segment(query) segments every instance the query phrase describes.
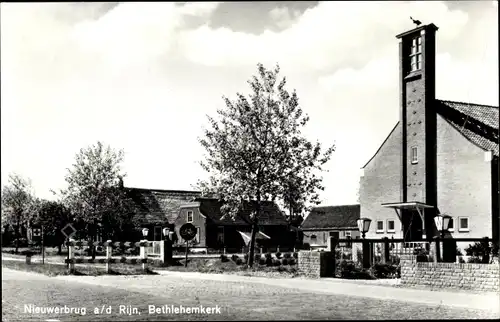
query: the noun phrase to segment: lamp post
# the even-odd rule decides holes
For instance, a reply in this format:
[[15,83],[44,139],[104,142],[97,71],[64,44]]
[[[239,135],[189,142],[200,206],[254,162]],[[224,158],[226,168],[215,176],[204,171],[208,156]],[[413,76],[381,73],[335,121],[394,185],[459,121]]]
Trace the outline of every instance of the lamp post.
[[163,231],[164,239],[162,242],[161,253],[161,257],[163,264],[168,264],[171,262],[172,258],[172,244],[173,242],[172,233],[169,227],[167,227],[162,230]]
[[[448,229],[451,218],[451,216],[440,214],[439,214],[433,218],[437,229],[438,231],[438,237],[436,241],[436,252],[434,261],[440,261],[442,256],[443,261],[449,256],[445,256],[444,234]],[[443,248],[441,252],[441,246],[439,242],[439,238],[443,239]]]
[[357,221],[358,228],[362,235],[363,240],[362,244],[363,264],[363,268],[370,268],[371,264],[371,251],[369,242],[365,240],[365,235],[369,230],[371,219],[367,218],[359,218]]
[[438,214],[434,219],[435,223],[441,238],[445,237],[444,236],[445,231],[449,230],[448,229],[451,218],[451,216],[447,215]]
[[363,240],[365,237],[366,232],[368,232],[371,223],[371,219],[367,218],[359,218],[357,221],[358,228],[362,235]]
[[142,231],[143,236],[145,240],[147,240],[148,232],[149,234],[149,229],[147,228],[143,228]]

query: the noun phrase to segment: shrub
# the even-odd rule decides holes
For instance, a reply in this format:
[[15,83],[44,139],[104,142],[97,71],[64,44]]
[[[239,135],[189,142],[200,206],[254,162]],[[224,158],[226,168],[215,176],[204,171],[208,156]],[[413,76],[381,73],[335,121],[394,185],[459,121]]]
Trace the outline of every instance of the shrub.
[[268,266],[272,266],[273,264],[273,259],[269,257],[266,257],[265,262],[266,260],[266,265]]
[[459,259],[459,263],[466,263],[464,259],[461,257]]
[[389,264],[376,263],[376,264],[372,266],[371,271],[373,275],[377,278],[394,278],[398,276],[398,266]]
[[295,265],[296,263],[296,262],[295,258],[291,258],[289,259],[288,260],[288,265]]
[[273,267],[274,266],[281,266],[281,261],[277,259],[276,259],[272,260]]
[[236,264],[239,265],[243,264],[243,260],[241,258],[237,258],[236,260]]
[[264,258],[260,258],[258,261],[259,265],[266,265],[266,259]]
[[281,261],[282,265],[288,265],[288,261],[289,262],[287,258],[283,258]]
[[472,256],[468,258],[467,263],[483,263],[482,259],[480,257],[474,256]]
[[271,258],[272,260],[272,254],[268,252],[268,253],[265,254],[265,257],[266,259]]
[[249,255],[246,253],[245,255],[244,253],[243,261],[246,263],[248,263],[248,259]]
[[277,252],[275,255],[277,259],[280,259],[282,255],[282,253],[281,252]]
[[236,262],[237,260],[238,259],[239,259],[238,255],[234,254],[231,256],[232,261]]
[[293,253],[293,258],[298,259],[298,253],[296,252]]
[[308,243],[304,243],[302,247],[303,250],[310,250],[310,244]]
[[254,258],[255,262],[259,262],[261,260],[262,256],[259,254],[255,254]]
[[229,260],[227,256],[228,255],[221,254],[220,258],[221,260],[221,262],[228,262]]
[[288,259],[292,257],[292,254],[290,253],[286,253],[282,256],[284,256],[284,258]]
[[462,256],[463,255],[460,249],[461,248],[456,247],[456,255],[458,256]]

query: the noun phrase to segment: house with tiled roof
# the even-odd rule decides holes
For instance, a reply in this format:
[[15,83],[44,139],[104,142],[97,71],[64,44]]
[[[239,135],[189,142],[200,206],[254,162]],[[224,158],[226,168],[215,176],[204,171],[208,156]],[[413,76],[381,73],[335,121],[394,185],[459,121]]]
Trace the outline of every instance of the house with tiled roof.
[[447,214],[453,218],[447,235],[457,238],[477,238],[488,237],[498,241],[499,237],[499,107],[437,99],[435,93],[436,68],[435,63],[436,32],[438,28],[433,24],[418,27],[397,36],[399,40],[399,74],[400,119],[383,143],[363,168],[360,186],[361,217],[371,218],[372,222],[366,238],[390,237],[403,238],[407,241],[429,239],[439,235],[433,218],[439,214]]
[[360,217],[360,204],[354,205],[322,206],[312,208],[300,227],[303,232],[303,242],[308,244],[312,247],[326,247],[328,238],[332,237],[344,239],[347,238],[359,238],[360,234],[357,225],[357,221]]
[[[256,208],[254,203],[248,202],[244,202],[241,208],[235,216],[224,216],[221,210],[223,203],[217,199],[200,197],[190,202],[184,204],[180,206],[179,214],[175,221],[175,227],[180,245],[183,241],[179,233],[180,227],[185,223],[192,223],[196,228],[198,232],[194,242],[196,247],[209,248],[228,248],[241,249],[249,244],[251,233],[251,224],[250,215]],[[259,231],[256,236],[257,247],[267,248],[280,246],[285,247],[293,247],[295,232],[290,231],[289,225],[286,216],[274,202],[268,201],[264,201],[261,205],[262,212],[258,223]]]
[[[162,240],[162,229],[168,227],[172,229],[179,214],[180,208],[182,204],[201,196],[201,192],[197,191],[169,190],[151,189],[123,187],[127,197],[127,200],[134,214],[133,220],[138,226],[149,229],[149,234],[148,239],[152,241],[157,241]],[[142,238],[142,234],[138,232],[137,238]]]

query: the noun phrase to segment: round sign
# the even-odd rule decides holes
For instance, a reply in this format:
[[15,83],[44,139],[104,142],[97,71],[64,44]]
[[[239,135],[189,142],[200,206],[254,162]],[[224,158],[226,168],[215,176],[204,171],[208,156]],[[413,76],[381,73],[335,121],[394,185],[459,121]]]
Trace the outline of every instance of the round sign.
[[186,224],[182,225],[179,231],[180,235],[184,240],[188,241],[192,239],[196,236],[197,232],[196,228],[190,223],[184,223]]

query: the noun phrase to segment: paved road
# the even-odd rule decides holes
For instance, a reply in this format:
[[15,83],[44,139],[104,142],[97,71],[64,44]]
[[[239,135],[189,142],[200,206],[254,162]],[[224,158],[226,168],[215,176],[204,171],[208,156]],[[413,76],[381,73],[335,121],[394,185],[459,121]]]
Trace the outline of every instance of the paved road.
[[[103,276],[93,277],[71,276],[49,277],[31,273],[10,270],[3,268],[2,273],[2,321],[47,321],[53,319],[65,321],[146,320],[253,320],[274,319],[278,320],[323,319],[411,319],[494,318],[498,317],[498,312],[447,306],[437,302],[432,305],[415,303],[415,301],[397,301],[390,299],[378,299],[367,291],[380,292],[380,286],[366,285],[357,285],[368,289],[358,288],[353,283],[335,287],[328,282],[300,280],[295,284],[288,282],[296,280],[277,279],[249,280],[242,276],[207,275],[198,277],[194,274],[180,274],[170,272],[166,275],[142,276]],[[206,307],[220,307],[222,314],[173,314],[166,312],[148,313],[150,304],[158,308],[164,305],[191,307],[202,305]],[[28,313],[30,304],[40,308],[51,307],[65,307],[76,309],[85,307],[86,315],[82,316],[82,311],[59,314]],[[126,310],[119,314],[119,305],[137,308],[141,314],[127,315]],[[99,311],[109,307],[113,310],[111,314],[94,314],[94,307]],[[326,285],[322,292],[319,285],[322,283]],[[329,285],[337,291],[328,292]],[[385,287],[388,293],[395,288]],[[355,296],[351,293],[366,292]],[[312,288],[304,287],[311,284]]]

